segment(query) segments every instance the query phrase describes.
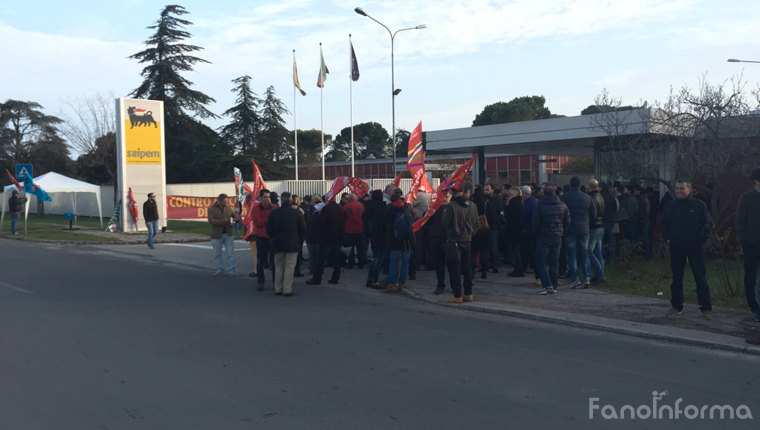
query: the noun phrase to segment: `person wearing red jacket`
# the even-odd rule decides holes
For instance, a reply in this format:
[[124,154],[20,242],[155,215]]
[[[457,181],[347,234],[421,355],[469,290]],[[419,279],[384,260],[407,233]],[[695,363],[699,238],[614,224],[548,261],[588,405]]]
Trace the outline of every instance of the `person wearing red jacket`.
[[363,269],[364,262],[366,258],[363,245],[364,237],[364,225],[363,220],[365,209],[363,205],[358,202],[357,194],[348,194],[348,202],[342,207],[347,216],[346,225],[346,232],[345,245],[350,248],[350,254],[348,258],[347,269],[353,269],[355,255],[354,248],[356,248],[358,256],[358,268]]
[[274,267],[270,244],[270,238],[267,234],[266,228],[268,216],[274,210],[279,207],[271,202],[270,191],[264,188],[260,192],[260,200],[259,204],[253,206],[252,211],[253,224],[255,225],[257,235],[256,240],[257,254],[258,258],[257,265],[258,284],[257,291],[263,291],[265,280],[265,267],[271,267],[272,271],[272,278],[274,281]]

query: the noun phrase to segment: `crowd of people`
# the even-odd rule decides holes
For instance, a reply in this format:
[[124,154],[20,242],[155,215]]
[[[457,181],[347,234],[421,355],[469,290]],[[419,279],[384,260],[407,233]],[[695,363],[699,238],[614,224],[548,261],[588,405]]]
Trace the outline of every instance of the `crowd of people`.
[[[556,294],[565,278],[569,289],[584,289],[606,282],[605,267],[613,262],[620,246],[629,246],[644,257],[652,256],[652,242],[664,242],[670,254],[673,275],[669,316],[679,315],[683,309],[683,279],[687,260],[695,279],[700,309],[707,321],[713,318],[705,264],[704,243],[714,226],[708,206],[693,190],[690,180],[678,179],[674,195],[669,192],[661,199],[654,189],[631,184],[608,184],[592,179],[585,184],[575,176],[562,189],[551,183],[496,187],[492,184],[476,185],[472,191],[466,187],[449,193],[440,207],[422,228],[415,232],[412,225],[428,211],[430,195],[422,192],[411,206],[405,201],[402,190],[392,184],[363,196],[346,193],[337,201],[324,202],[320,195],[302,197],[285,192],[279,196],[265,189],[261,191],[252,210],[251,232],[246,236],[257,264],[250,276],[257,278],[257,290],[263,292],[269,270],[276,294],[291,296],[293,278],[308,276],[307,285],[322,284],[325,268],[333,269],[327,283],[338,284],[342,270],[367,269],[366,287],[394,293],[405,288],[423,265],[436,271],[435,295],[445,293],[447,270],[452,304],[473,301],[473,280],[479,272],[482,279],[497,275],[502,265],[512,266],[509,277],[534,276],[539,295]],[[760,169],[753,174],[755,189],[741,197],[737,215],[737,231],[745,252],[745,288],[749,307],[759,322],[757,267],[760,254]],[[226,205],[227,195],[221,195],[208,214],[217,261],[216,276],[223,276],[222,247],[227,249],[227,274],[234,274],[232,227],[241,216]],[[387,286],[380,285],[380,272],[388,275]],[[308,274],[302,273],[303,261],[308,261]],[[308,251],[308,260],[303,255],[304,242]]]

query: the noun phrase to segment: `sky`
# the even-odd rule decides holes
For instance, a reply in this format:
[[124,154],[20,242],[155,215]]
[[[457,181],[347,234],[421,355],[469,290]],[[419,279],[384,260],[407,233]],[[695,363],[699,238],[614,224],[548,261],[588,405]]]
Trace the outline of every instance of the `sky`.
[[[356,51],[361,77],[353,86],[353,124],[375,120],[391,132],[391,46],[389,33],[377,23],[353,12],[357,6],[393,30],[425,24],[427,29],[398,32],[395,41],[395,87],[403,90],[396,98],[396,126],[410,131],[422,120],[424,131],[468,127],[486,105],[527,95],[543,95],[552,113],[576,116],[604,90],[628,104],[663,101],[672,87],[697,86],[701,77],[716,85],[741,75],[751,89],[760,84],[760,64],[726,62],[728,58],[760,61],[760,0],[446,0],[322,1],[308,0],[204,1],[186,0],[180,3],[190,13],[183,17],[193,22],[188,43],[205,48],[197,54],[212,64],[198,64],[193,72],[183,74],[198,89],[217,100],[208,108],[219,115],[235,103],[231,80],[244,75],[252,76],[252,89],[261,96],[269,85],[274,87],[278,96],[292,113],[296,100],[298,129],[321,129],[320,91],[323,102],[325,133],[334,135],[351,122],[349,33]],[[66,114],[66,103],[97,94],[125,97],[140,84],[142,66],[127,57],[142,50],[166,1],[125,0],[114,2],[81,0],[53,1],[6,1],[0,4],[0,100],[13,99],[39,102],[50,115]],[[321,42],[329,74],[323,91],[316,87]],[[294,49],[301,84],[308,95],[294,97],[292,74]],[[204,121],[214,129],[227,123],[227,118]],[[288,128],[295,126],[293,114],[284,116]]]

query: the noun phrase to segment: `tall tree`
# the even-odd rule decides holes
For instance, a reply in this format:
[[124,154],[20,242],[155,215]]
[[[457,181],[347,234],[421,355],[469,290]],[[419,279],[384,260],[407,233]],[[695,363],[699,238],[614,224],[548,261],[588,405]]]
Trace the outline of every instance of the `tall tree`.
[[264,99],[261,106],[260,116],[262,125],[261,130],[261,135],[262,149],[267,159],[278,162],[292,157],[294,142],[288,139],[289,132],[281,115],[290,113],[282,101],[276,97],[274,86],[269,86],[266,90]]
[[[97,138],[96,138],[90,150],[81,154],[76,161],[77,174],[85,181],[96,184],[112,185],[116,185],[117,168],[116,164],[116,136],[114,132],[109,132]],[[119,192],[114,192],[114,201],[118,200]]]
[[[371,154],[376,158],[383,158],[391,154],[391,139],[388,133],[379,123],[373,122],[367,122],[354,125],[354,141],[355,155],[356,159],[365,159]],[[327,159],[333,161],[346,160],[350,160],[351,142],[351,127],[346,127],[336,136],[331,145],[331,149],[327,155]]]
[[229,124],[220,128],[220,137],[239,154],[253,154],[258,148],[258,142],[261,131],[261,119],[258,112],[259,107],[262,102],[250,88],[250,83],[251,77],[246,75],[232,80],[235,86],[231,91],[237,93],[236,105],[224,112],[222,116],[228,116],[232,118]]
[[44,173],[53,169],[59,169],[63,174],[68,170],[67,166],[70,162],[68,150],[63,141],[58,135],[58,126],[62,121],[59,117],[43,114],[41,105],[35,102],[27,102],[15,100],[8,100],[0,105],[0,163],[11,166],[17,163],[37,161],[42,164],[35,165],[35,174]]
[[486,106],[481,113],[476,116],[471,126],[491,125],[496,124],[536,120],[560,117],[563,115],[556,115],[551,113],[548,107],[545,106],[546,101],[543,96],[525,96],[515,98],[509,102],[499,102]]
[[[320,174],[319,178],[321,178],[321,158],[320,156],[322,149],[321,139],[322,135],[320,130],[313,129],[309,130],[298,130],[298,148],[299,152],[298,156],[299,162],[299,167],[319,164],[320,168]],[[289,142],[294,140],[293,132],[290,130],[288,137]],[[332,136],[326,133],[325,138],[326,141],[331,140]],[[294,159],[293,153],[288,156],[289,161]]]
[[193,83],[181,76],[179,72],[190,72],[197,63],[211,63],[206,60],[188,54],[204,49],[198,46],[180,43],[192,35],[183,29],[193,23],[178,17],[188,13],[183,6],[169,5],[162,10],[159,20],[147,28],[157,30],[144,44],[150,47],[129,57],[147,65],[140,74],[144,79],[141,85],[131,93],[134,97],[164,101],[166,117],[174,117],[190,112],[202,118],[217,117],[205,107],[216,100],[201,92],[189,88]]

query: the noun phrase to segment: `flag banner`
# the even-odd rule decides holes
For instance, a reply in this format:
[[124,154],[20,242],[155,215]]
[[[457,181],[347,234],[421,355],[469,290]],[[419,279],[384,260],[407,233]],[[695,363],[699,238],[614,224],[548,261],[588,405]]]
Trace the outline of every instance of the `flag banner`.
[[441,182],[431,199],[431,203],[428,210],[423,217],[416,221],[413,225],[413,231],[417,231],[423,227],[424,225],[443,203],[446,194],[451,190],[456,190],[460,189],[466,177],[473,165],[477,157],[476,153],[472,158],[459,167],[450,177]]
[[[166,197],[167,205],[167,219],[184,220],[206,220],[208,215],[207,209],[216,203],[218,197],[201,197],[179,196],[170,195]],[[238,200],[233,196],[229,196],[226,202],[227,205],[233,209]],[[240,215],[244,220],[250,212],[250,206],[244,205]]]
[[23,191],[23,188],[10,172],[9,173],[8,169],[5,170],[10,180],[16,187],[19,191]]
[[294,86],[299,90],[303,97],[307,94],[306,93],[302,88],[299,81],[298,77],[297,66],[295,56],[295,52],[293,55],[293,74]]
[[346,176],[342,176],[335,179],[333,184],[330,190],[325,196],[324,202],[328,203],[334,199],[340,191],[347,187],[350,179]]
[[129,210],[136,224],[139,221],[139,217],[138,206],[136,201],[132,190],[130,186],[129,188],[128,193],[128,198],[129,202],[128,204]]
[[400,184],[400,182],[402,178],[402,173],[404,172],[399,172],[396,178],[392,182],[395,187],[398,188]]
[[361,199],[365,194],[369,193],[369,186],[366,182],[361,179],[357,177],[349,178],[348,186],[351,193],[357,195],[358,199]]
[[351,78],[354,82],[358,81],[360,76],[358,64],[352,42],[350,42],[351,64]]
[[327,74],[329,74],[329,70],[326,65],[323,57],[321,43],[320,46],[320,60],[321,64],[317,83],[317,87],[322,88],[324,87],[325,82],[327,78]]
[[43,202],[52,201],[52,199],[43,189],[38,186],[34,185],[33,181],[30,175],[27,172],[24,176],[24,192],[28,194],[34,194],[37,198],[38,201]]
[[265,183],[258,167],[252,158],[251,160],[253,166],[254,176],[254,183],[251,194],[252,194],[254,200],[258,198],[261,190],[267,188]]
[[246,193],[246,189],[242,173],[236,166],[233,170],[235,186],[236,194],[237,201],[242,203],[245,197]]
[[105,232],[118,232],[118,226],[120,214],[121,200],[119,200],[114,209],[114,211],[108,223]]
[[424,168],[424,162],[422,146],[422,123],[420,122],[410,135],[408,147],[408,151],[407,170],[413,174],[419,169]]
[[413,178],[413,182],[411,187],[404,200],[409,204],[413,204],[416,199],[418,194],[418,190],[423,177],[426,176],[424,170],[425,169],[418,169]]

